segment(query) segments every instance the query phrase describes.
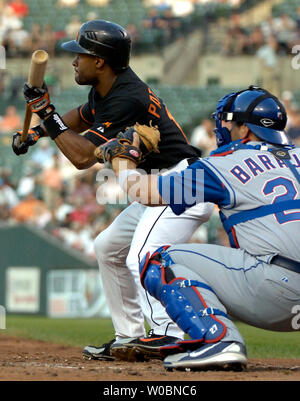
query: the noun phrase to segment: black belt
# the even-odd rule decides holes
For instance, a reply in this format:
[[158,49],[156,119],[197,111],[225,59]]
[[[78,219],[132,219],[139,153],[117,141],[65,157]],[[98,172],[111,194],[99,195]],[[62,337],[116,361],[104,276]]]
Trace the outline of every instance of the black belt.
[[270,263],[298,273],[300,273],[300,262],[292,260],[288,258],[279,255],[275,255],[271,260]]
[[187,162],[189,166],[199,160],[199,157],[192,157],[188,159],[187,158]]

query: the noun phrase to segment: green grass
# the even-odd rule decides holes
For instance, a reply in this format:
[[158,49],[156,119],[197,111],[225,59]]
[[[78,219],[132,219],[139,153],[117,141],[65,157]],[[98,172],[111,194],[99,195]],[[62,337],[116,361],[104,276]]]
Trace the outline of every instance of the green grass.
[[300,332],[274,332],[260,329],[241,323],[236,324],[245,340],[249,357],[252,358],[293,358],[300,359]]
[[[110,319],[52,319],[44,317],[20,316],[16,316],[8,315],[6,322],[6,330],[1,330],[0,335],[10,335],[62,344],[82,347],[86,345],[100,345],[111,340],[114,336],[114,330]],[[300,359],[300,332],[295,332],[286,333],[272,332],[255,328],[241,323],[236,323],[246,342],[249,358],[295,358]]]
[[0,330],[0,337],[1,339],[1,334],[46,341],[50,342],[76,346],[95,345],[110,341],[114,336],[114,330],[110,319],[101,319],[97,318],[91,319],[61,319],[59,318],[53,319],[37,316],[7,316],[6,321],[6,330]]

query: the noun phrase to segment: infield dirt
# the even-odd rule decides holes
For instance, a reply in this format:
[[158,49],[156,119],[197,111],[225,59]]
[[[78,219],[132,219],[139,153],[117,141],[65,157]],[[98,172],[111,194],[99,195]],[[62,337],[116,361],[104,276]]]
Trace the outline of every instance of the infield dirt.
[[177,371],[169,372],[165,370],[161,361],[154,360],[150,362],[138,362],[134,363],[118,362],[90,361],[82,359],[81,348],[11,337],[0,336],[0,381],[116,381],[225,381],[300,381],[300,359],[250,359],[246,370],[242,372],[181,372]]

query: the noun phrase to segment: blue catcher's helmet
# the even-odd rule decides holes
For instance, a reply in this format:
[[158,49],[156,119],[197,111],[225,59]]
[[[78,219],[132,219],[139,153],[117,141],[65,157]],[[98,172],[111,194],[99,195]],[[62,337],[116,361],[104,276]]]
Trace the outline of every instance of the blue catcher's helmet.
[[218,103],[216,111],[213,115],[216,121],[216,127],[215,131],[217,139],[217,146],[222,146],[231,142],[231,134],[229,130],[222,126],[222,121],[234,121],[238,123],[243,123],[258,137],[263,140],[272,144],[283,145],[290,145],[292,142],[284,130],[287,120],[286,110],[277,97],[262,88],[251,86],[247,89],[239,92],[230,93],[222,98]]

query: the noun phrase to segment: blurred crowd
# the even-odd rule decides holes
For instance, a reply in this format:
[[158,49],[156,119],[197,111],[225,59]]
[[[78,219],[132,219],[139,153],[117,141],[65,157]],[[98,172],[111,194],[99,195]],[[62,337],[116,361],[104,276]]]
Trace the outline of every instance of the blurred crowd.
[[[47,138],[42,138],[32,151],[29,159],[23,164],[21,178],[16,181],[10,168],[4,166],[0,171],[0,223],[12,224],[19,223],[30,224],[37,228],[44,230],[64,243],[70,248],[76,249],[91,258],[95,259],[93,241],[97,234],[107,227],[114,218],[118,215],[125,205],[117,205],[99,204],[96,200],[96,196],[99,185],[96,180],[97,169],[93,168],[80,174],[74,172],[69,163],[61,153],[58,154]],[[72,171],[71,175],[67,171]]]
[[[70,17],[66,24],[57,31],[50,22],[42,25],[36,22],[31,25],[29,29],[26,29],[24,21],[29,14],[29,7],[25,0],[0,0],[0,42],[5,48],[7,57],[25,56],[30,54],[37,49],[43,49],[47,51],[50,56],[58,55],[61,53],[59,44],[63,40],[75,39],[81,25],[86,21],[101,17],[101,13],[98,8],[109,5],[110,0],[56,0],[57,14],[60,8],[70,8]],[[133,49],[138,48],[139,43],[143,30],[148,30],[159,29],[165,41],[173,40],[181,31],[181,18],[187,14],[186,5],[190,4],[194,6],[195,1],[186,0],[176,3],[182,3],[178,6],[174,7],[176,2],[165,1],[156,2],[156,6],[152,6],[152,2],[149,0],[145,2],[149,10],[148,14],[139,27],[136,23],[129,24],[125,27],[131,33],[133,44]],[[83,21],[76,13],[76,7],[79,2],[84,2],[89,6],[93,6],[93,11],[88,11]]]
[[31,54],[34,51],[40,48],[47,50],[53,56],[56,41],[58,37],[56,32],[52,29],[51,24],[46,24],[43,28],[38,24],[33,24],[30,30],[25,29],[24,24],[24,20],[29,14],[29,7],[26,0],[0,0],[0,43],[6,48],[6,57],[13,57]]
[[224,24],[225,30],[222,45],[222,54],[228,56],[236,56],[245,54],[252,55],[256,55],[263,51],[266,47],[270,47],[275,54],[282,55],[291,54],[293,46],[300,43],[300,4],[297,9],[297,13],[292,17],[285,13],[283,13],[277,17],[271,15],[263,22],[253,26],[245,26],[241,21],[241,14],[235,13],[232,14],[229,21]]
[[[53,27],[51,23],[41,24],[37,22],[31,24],[30,27],[24,23],[29,15],[30,9],[26,0],[0,0],[0,43],[6,48],[6,57],[27,56],[37,49],[43,49],[47,51],[50,56],[61,54],[60,44],[62,40],[67,40],[75,38],[82,23],[89,20],[101,17],[101,7],[109,6],[112,0],[54,0],[52,6],[56,7],[58,15],[60,9],[70,9],[70,16],[68,22],[58,30]],[[132,38],[134,51],[145,45],[145,33],[153,34],[159,32],[160,45],[166,44],[183,35],[187,27],[184,22],[184,18],[194,13],[197,6],[204,5],[211,2],[215,4],[228,4],[229,6],[236,7],[248,0],[144,0],[141,5],[146,10],[146,14],[142,21],[132,22],[125,27],[130,33]],[[84,3],[91,8],[87,9],[87,13],[83,20],[76,14],[76,7],[80,4]]]
[[143,4],[146,10],[146,15],[141,22],[141,27],[134,24],[127,25],[126,29],[130,32],[134,45],[133,49],[138,49],[139,45],[143,46],[143,35],[152,33],[153,37],[157,36],[160,46],[167,44],[183,36],[190,31],[199,27],[199,21],[196,20],[192,25],[191,20],[185,18],[197,13],[197,8],[212,3],[216,6],[219,5],[229,5],[233,10],[249,0],[144,0]]
[[[240,22],[240,15],[233,10],[243,3],[256,3],[253,0],[145,0],[141,3],[147,13],[141,21],[130,23],[125,27],[131,35],[133,43],[133,51],[140,49],[151,35],[159,35],[160,45],[169,43],[191,29],[191,23],[187,24],[185,18],[192,15],[198,7],[212,3],[216,5],[229,5],[233,11],[230,21],[226,25],[222,50],[225,55],[253,54],[261,47],[266,44],[271,36],[276,39],[276,52],[289,52],[295,41],[299,40],[300,24],[300,6],[294,19],[285,14],[277,18],[270,17],[264,24],[249,28],[243,27]],[[112,0],[55,0],[55,6],[58,14],[61,8],[70,9],[70,16],[68,22],[58,30],[54,28],[50,22],[45,24],[34,23],[28,28],[24,22],[29,15],[30,10],[26,0],[0,0],[0,43],[5,47],[7,57],[25,56],[30,54],[37,49],[44,49],[52,56],[61,54],[60,45],[61,41],[75,38],[82,23],[89,20],[101,17],[101,7],[109,6]],[[76,13],[76,7],[80,2],[92,7],[92,11],[87,11],[83,21]]]

